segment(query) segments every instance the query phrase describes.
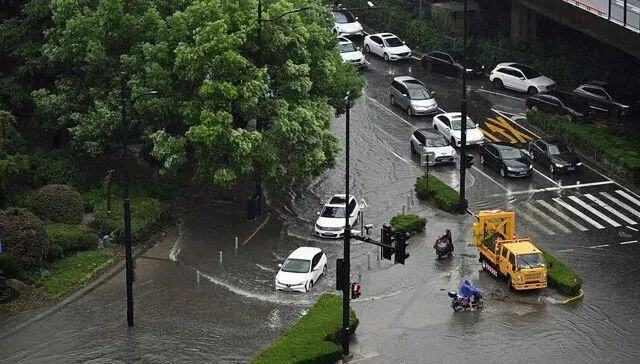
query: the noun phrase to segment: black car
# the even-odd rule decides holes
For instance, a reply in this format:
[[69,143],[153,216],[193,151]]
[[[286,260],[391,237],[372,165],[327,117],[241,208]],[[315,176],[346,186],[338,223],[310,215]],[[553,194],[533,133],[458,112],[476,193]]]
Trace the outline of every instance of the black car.
[[589,107],[595,111],[607,114],[612,117],[617,118],[623,117],[631,114],[637,110],[640,103],[637,98],[625,94],[618,90],[611,87],[605,83],[600,81],[591,81],[576,88],[573,92],[574,96],[583,102],[585,106]]
[[[452,52],[434,51],[423,55],[421,60],[422,66],[432,71],[437,72],[451,76],[461,76],[463,69],[462,63],[463,55],[457,52]],[[484,67],[467,58],[466,67],[468,76],[481,76],[483,72]]]
[[531,159],[524,153],[521,150],[508,145],[489,143],[485,143],[480,149],[480,163],[485,166],[495,169],[503,177],[526,177],[531,176],[533,169],[533,165]]
[[526,99],[526,106],[527,110],[542,111],[549,114],[553,114],[566,117],[570,121],[576,121],[585,122],[590,120],[593,116],[593,112],[584,106],[584,103],[577,101],[573,95],[558,91],[552,95],[548,94],[538,94],[531,96]]
[[571,172],[581,169],[582,163],[578,157],[571,150],[567,145],[561,142],[553,141],[548,142],[543,140],[538,140],[530,143],[529,148],[529,152],[532,159],[541,164],[546,166],[551,173],[562,172]]

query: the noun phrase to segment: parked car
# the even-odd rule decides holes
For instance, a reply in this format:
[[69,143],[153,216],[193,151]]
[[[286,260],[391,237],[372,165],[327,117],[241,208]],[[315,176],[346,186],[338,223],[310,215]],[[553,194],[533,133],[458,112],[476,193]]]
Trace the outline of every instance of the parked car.
[[438,105],[434,97],[434,92],[426,87],[421,81],[409,76],[401,76],[393,78],[390,88],[390,104],[396,105],[405,110],[409,116],[431,114],[437,112]]
[[[462,76],[463,66],[463,54],[456,52],[433,51],[423,55],[421,62],[423,66],[429,70],[451,76],[459,77]],[[481,76],[485,67],[467,58],[466,63],[466,70],[467,76]]]
[[598,112],[606,113],[610,116],[616,118],[626,116],[639,109],[640,104],[639,100],[625,94],[620,91],[613,88],[603,82],[597,81],[591,81],[576,88],[572,93],[587,106]]
[[[343,237],[345,221],[345,212],[346,200],[344,194],[336,194],[326,203],[322,211],[317,213],[319,216],[315,224],[315,228],[314,232],[316,236],[327,238],[339,238]],[[349,222],[350,226],[353,226],[356,222],[361,208],[354,196],[349,196],[348,208]]]
[[[462,116],[460,112],[454,112],[450,113],[445,113],[437,115],[433,118],[433,127],[455,147],[460,147],[461,145]],[[476,145],[484,143],[484,135],[477,124],[469,117],[467,115],[466,126],[466,145]]]
[[339,37],[338,42],[337,49],[344,63],[351,64],[359,68],[366,66],[366,61],[364,56],[358,47],[356,47],[354,43],[348,39],[344,37]]
[[334,26],[332,30],[333,33],[338,36],[351,36],[358,35],[362,36],[364,33],[362,25],[358,22],[358,18],[353,15],[349,10],[343,9],[333,10],[334,20],[335,18]]
[[480,163],[483,165],[495,170],[503,177],[526,177],[531,176],[533,169],[533,164],[530,158],[521,150],[511,146],[507,145],[492,143],[485,143],[480,150]]
[[382,57],[386,61],[393,61],[411,58],[411,49],[404,44],[406,43],[396,36],[390,33],[376,33],[378,34],[367,35],[364,39],[364,50],[368,53],[373,53]]
[[414,131],[410,141],[410,148],[413,155],[429,153],[433,153],[434,157],[433,163],[429,165],[450,164],[455,164],[457,154],[454,148],[445,140],[443,136],[436,132],[426,129],[419,129]]
[[314,285],[322,275],[326,274],[327,268],[327,258],[320,248],[310,247],[299,247],[290,254],[283,264],[278,265],[280,269],[275,278],[275,290],[288,291],[308,292]]
[[552,91],[556,89],[556,83],[551,79],[542,75],[534,69],[525,65],[514,63],[500,63],[491,71],[489,79],[497,89],[506,88],[528,93],[531,95],[539,93],[543,93]]
[[529,143],[529,152],[531,159],[540,164],[544,165],[551,173],[562,172],[569,172],[578,170],[582,167],[582,163],[572,150],[564,143],[557,141],[551,141],[537,140]]
[[561,92],[555,92],[553,95],[549,94],[540,94],[529,96],[526,100],[526,106],[527,110],[542,111],[549,114],[552,114],[566,117],[570,121],[586,121],[592,118],[593,113],[587,108],[585,108],[584,103],[576,99],[574,95]]

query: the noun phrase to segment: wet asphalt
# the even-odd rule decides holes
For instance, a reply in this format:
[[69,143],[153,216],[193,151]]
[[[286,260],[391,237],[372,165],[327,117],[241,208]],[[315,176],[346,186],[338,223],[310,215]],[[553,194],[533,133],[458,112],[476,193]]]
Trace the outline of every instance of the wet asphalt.
[[[474,150],[476,164],[468,171],[467,188],[470,211],[501,208],[517,211],[519,236],[531,236],[536,244],[571,264],[584,278],[585,299],[572,306],[559,305],[561,297],[550,290],[518,295],[510,293],[504,284],[482,272],[474,249],[469,246],[473,216],[443,213],[410,198],[416,177],[425,172],[409,151],[409,139],[415,127],[431,127],[431,117],[408,117],[405,112],[389,105],[388,88],[393,76],[413,75],[435,90],[442,111],[459,111],[460,80],[426,72],[415,61],[389,64],[369,55],[369,65],[363,74],[367,81],[364,95],[354,105],[351,116],[351,193],[366,202],[365,221],[376,226],[373,236],[379,238],[379,227],[403,208],[428,218],[427,231],[410,239],[410,257],[405,266],[379,260],[377,247],[357,242],[352,243],[352,281],[362,280],[363,295],[352,303],[361,321],[352,348],[352,362],[388,363],[455,362],[474,360],[545,362],[637,362],[640,353],[639,266],[640,245],[638,239],[640,199],[592,165],[575,175],[555,176],[538,166],[530,179],[508,180],[479,164]],[[342,242],[316,238],[311,234],[316,213],[331,195],[344,192],[343,156],[335,167],[302,188],[270,194],[270,218],[251,240],[246,240],[257,224],[237,224],[245,218],[231,206],[223,213],[212,213],[212,202],[201,196],[194,197],[195,205],[182,214],[179,228],[139,258],[136,264],[136,327],[128,329],[125,322],[124,277],[121,273],[70,305],[0,341],[0,362],[245,362],[269,344],[305,313],[322,292],[334,292],[335,258],[342,256]],[[495,138],[523,145],[537,137],[523,122],[524,100],[521,94],[492,89],[485,79],[469,81],[469,115]],[[273,280],[279,263],[298,246],[318,246],[328,254],[329,272],[308,294],[274,293]],[[467,276],[487,292],[486,308],[479,312],[452,313],[446,291],[455,289],[462,278]],[[447,227],[453,231],[456,250],[454,259],[437,261],[431,244]],[[459,174],[457,166],[441,166],[429,171],[457,190]],[[334,120],[332,130],[344,142],[344,115]],[[234,248],[234,236],[240,236],[238,253]]]

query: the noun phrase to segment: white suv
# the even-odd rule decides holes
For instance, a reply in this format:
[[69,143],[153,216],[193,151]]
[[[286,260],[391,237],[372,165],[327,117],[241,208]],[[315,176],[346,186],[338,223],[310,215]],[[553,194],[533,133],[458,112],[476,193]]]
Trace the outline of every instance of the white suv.
[[362,36],[364,33],[362,25],[358,22],[358,18],[353,15],[350,11],[343,9],[339,9],[337,10],[333,10],[333,13],[335,21],[333,29],[333,33],[338,36],[351,36],[358,35]]
[[491,72],[489,78],[496,88],[507,88],[522,92],[526,92],[532,95],[539,93],[549,92],[556,89],[556,83],[551,79],[542,75],[534,69],[528,66],[515,63],[499,63]]
[[356,67],[360,68],[366,66],[366,61],[364,56],[358,47],[355,46],[353,42],[348,39],[344,37],[338,37],[338,42],[337,49],[344,63],[351,64]]
[[404,44],[406,43],[396,36],[390,33],[378,33],[376,34],[369,35],[364,38],[364,48],[366,53],[373,53],[383,57],[384,61],[393,61],[411,58],[411,49]]

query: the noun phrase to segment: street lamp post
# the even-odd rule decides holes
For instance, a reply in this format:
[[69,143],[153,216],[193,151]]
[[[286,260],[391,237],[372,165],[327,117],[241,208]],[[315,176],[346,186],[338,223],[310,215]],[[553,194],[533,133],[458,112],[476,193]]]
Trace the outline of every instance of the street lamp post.
[[348,203],[350,194],[349,187],[350,182],[349,179],[350,167],[349,163],[350,155],[350,118],[351,94],[349,91],[344,99],[345,101],[345,178],[345,218],[343,260],[343,280],[342,284],[343,302],[342,347],[344,356],[349,355],[350,324],[349,320],[350,300],[350,239],[351,227],[349,223],[349,218]]
[[467,57],[467,0],[464,0],[463,11],[463,46],[462,69],[462,89],[461,112],[461,132],[460,161],[459,165],[460,169],[460,185],[459,190],[460,194],[459,205],[460,212],[464,213],[467,207],[465,195],[466,191],[466,164],[467,160],[466,151],[466,135],[467,113],[467,95],[466,91]]
[[122,171],[123,176],[124,198],[123,206],[124,212],[124,228],[126,271],[127,318],[127,323],[130,328],[134,325],[133,302],[133,289],[134,273],[132,253],[131,224],[130,194],[129,187],[128,162],[128,131],[129,125],[128,120],[127,107],[131,108],[131,106],[139,97],[157,94],[157,91],[151,91],[140,94],[132,99],[127,91],[126,82],[126,74],[122,72],[121,79],[121,114],[123,134],[122,138],[123,148]]

